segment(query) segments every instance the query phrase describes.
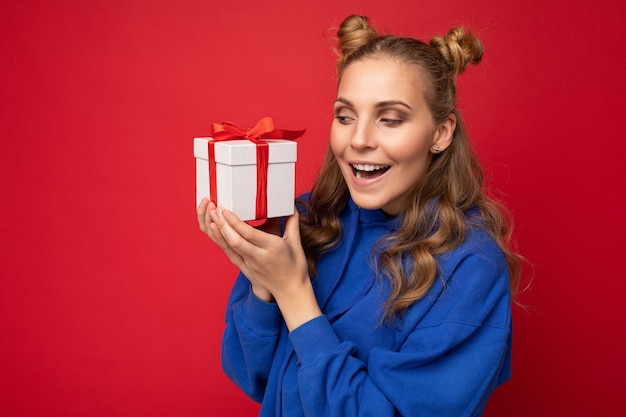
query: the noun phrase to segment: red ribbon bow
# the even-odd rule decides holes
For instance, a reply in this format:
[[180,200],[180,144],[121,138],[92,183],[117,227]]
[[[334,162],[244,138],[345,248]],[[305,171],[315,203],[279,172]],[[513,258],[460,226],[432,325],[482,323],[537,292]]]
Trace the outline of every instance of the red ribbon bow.
[[210,199],[217,205],[217,194],[216,165],[214,149],[215,142],[235,140],[248,140],[255,143],[256,147],[257,181],[256,204],[256,220],[265,220],[267,217],[267,178],[269,154],[269,148],[268,143],[259,139],[277,139],[294,140],[300,137],[304,134],[305,130],[295,131],[276,129],[272,117],[263,117],[251,128],[245,130],[241,129],[231,122],[226,121],[221,124],[215,123],[212,124],[211,133],[212,139],[208,144],[209,173],[210,189]]

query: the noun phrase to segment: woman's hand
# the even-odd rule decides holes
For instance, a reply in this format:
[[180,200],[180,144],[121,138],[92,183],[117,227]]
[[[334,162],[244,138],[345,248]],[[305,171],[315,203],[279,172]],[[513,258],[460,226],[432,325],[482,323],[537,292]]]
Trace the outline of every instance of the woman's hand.
[[253,291],[268,292],[273,296],[280,308],[287,325],[291,329],[321,314],[314,295],[308,272],[306,259],[300,240],[298,212],[287,218],[283,237],[256,229],[242,221],[233,213],[203,201],[198,210],[199,227],[217,244],[221,247],[229,258],[250,280],[253,286]]
[[259,298],[264,301],[270,302],[274,301],[273,295],[258,283],[252,280],[247,271],[238,266],[242,263],[241,257],[233,250],[230,247],[222,235],[220,228],[212,219],[217,217],[215,204],[204,197],[197,210],[198,221],[200,230],[208,235],[214,243],[218,245],[224,252],[232,263],[239,267],[246,277],[251,281],[253,293]]

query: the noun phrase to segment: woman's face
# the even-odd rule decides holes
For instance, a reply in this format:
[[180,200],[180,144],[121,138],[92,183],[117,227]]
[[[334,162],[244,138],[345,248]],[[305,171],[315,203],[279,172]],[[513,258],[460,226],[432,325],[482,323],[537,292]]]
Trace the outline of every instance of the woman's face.
[[335,117],[331,127],[330,145],[354,201],[358,206],[367,209],[381,209],[390,215],[397,215],[405,209],[408,192],[424,174],[436,145],[441,152],[448,146],[455,123],[454,116],[439,126],[435,126],[431,113],[423,97],[423,84],[417,71],[408,65],[383,59],[366,58],[349,65],[344,71],[338,87],[338,93],[334,105]]

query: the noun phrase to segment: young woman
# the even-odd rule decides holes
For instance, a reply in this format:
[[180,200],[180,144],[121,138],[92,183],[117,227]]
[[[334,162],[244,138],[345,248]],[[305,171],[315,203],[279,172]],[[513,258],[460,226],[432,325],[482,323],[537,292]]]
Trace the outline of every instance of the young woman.
[[235,215],[204,200],[198,209],[199,228],[224,250],[231,261],[241,270],[228,303],[222,352],[224,372],[253,399],[262,403],[261,416],[480,416],[492,391],[511,376],[511,293],[516,289],[520,271],[519,256],[508,247],[509,226],[498,205],[484,194],[480,167],[470,149],[462,119],[456,107],[455,76],[482,59],[482,46],[478,39],[458,27],[426,44],[411,38],[380,36],[364,16],[349,16],[337,31],[341,54],[338,64],[339,81],[327,157],[312,192],[298,200],[298,213],[285,220],[283,236],[255,229],[237,219]]

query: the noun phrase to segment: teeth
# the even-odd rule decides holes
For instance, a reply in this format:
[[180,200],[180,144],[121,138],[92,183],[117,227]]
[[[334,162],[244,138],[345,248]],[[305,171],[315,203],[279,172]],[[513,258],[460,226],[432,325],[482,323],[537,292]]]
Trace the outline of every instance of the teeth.
[[353,164],[353,168],[354,168],[358,171],[368,171],[370,172],[387,168],[389,166],[382,165],[362,164]]

